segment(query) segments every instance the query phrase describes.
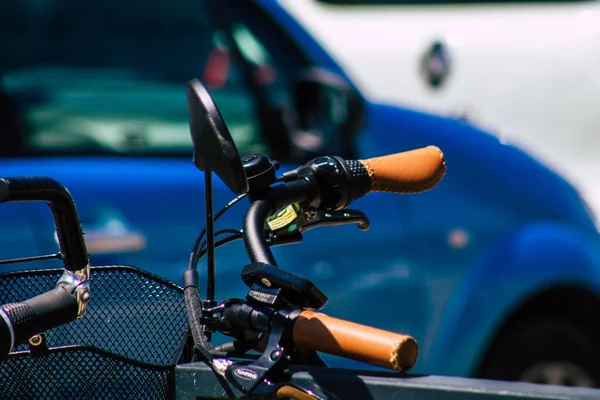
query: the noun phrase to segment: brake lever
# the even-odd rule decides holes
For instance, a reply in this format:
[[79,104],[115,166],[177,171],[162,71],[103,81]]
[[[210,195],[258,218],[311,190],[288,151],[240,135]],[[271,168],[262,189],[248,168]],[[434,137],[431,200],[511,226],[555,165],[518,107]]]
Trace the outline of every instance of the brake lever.
[[335,226],[356,223],[361,230],[367,230],[370,226],[370,222],[367,216],[362,212],[357,210],[347,209],[346,210],[333,212],[329,211],[318,211],[300,227],[300,232],[304,232],[317,227],[324,226]]
[[293,213],[294,218],[289,220],[288,224],[283,224],[277,229],[267,232],[267,242],[269,246],[276,246],[299,243],[303,240],[302,233],[314,228],[324,226],[336,226],[356,223],[361,230],[367,230],[370,226],[370,222],[367,215],[360,211],[351,209],[347,209],[342,211],[307,211],[300,215]]

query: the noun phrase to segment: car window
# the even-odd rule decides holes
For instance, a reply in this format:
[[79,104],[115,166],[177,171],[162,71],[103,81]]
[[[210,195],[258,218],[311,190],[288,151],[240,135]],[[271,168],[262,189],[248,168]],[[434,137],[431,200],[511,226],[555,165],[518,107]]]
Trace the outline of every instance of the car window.
[[[169,154],[190,157],[191,149],[185,93],[185,85],[190,78],[199,77],[205,82],[221,111],[242,154],[269,152],[261,137],[253,96],[247,86],[239,60],[232,56],[226,35],[215,24],[206,1],[198,0],[118,0],[3,0],[0,4],[0,50],[4,56],[0,68],[0,135],[22,154],[118,154],[148,156]],[[264,48],[245,26],[238,24],[235,31],[236,40],[244,45],[245,57],[256,63],[255,76],[265,82],[276,79],[275,69]]]

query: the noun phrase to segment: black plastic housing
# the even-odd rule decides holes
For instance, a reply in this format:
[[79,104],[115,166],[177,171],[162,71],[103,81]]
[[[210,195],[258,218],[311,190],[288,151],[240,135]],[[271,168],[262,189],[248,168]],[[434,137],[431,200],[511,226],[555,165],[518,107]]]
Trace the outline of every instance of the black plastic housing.
[[[309,308],[320,309],[324,307],[328,300],[327,296],[320,291],[312,282],[282,269],[263,263],[253,263],[243,267],[241,274],[241,279],[246,285],[252,289],[249,294],[250,298],[256,301],[274,305],[275,300],[275,296],[285,302],[287,307],[296,308]],[[263,294],[252,296],[253,291],[257,291]]]
[[279,164],[276,162],[271,160],[268,156],[261,154],[255,154],[246,156],[241,160],[247,179],[250,191],[252,192],[260,190],[269,186],[276,181],[276,172],[279,168]]

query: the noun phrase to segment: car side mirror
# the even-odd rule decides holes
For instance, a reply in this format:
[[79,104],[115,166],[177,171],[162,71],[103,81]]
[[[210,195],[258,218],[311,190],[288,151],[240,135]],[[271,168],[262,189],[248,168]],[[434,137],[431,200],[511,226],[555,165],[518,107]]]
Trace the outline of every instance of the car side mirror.
[[296,146],[305,151],[317,153],[325,152],[337,154],[344,157],[351,157],[353,152],[350,148],[352,139],[363,123],[364,115],[364,108],[363,99],[353,86],[343,77],[329,71],[319,68],[305,68],[298,73],[293,84],[293,102],[296,119],[295,130],[292,134],[292,140]]

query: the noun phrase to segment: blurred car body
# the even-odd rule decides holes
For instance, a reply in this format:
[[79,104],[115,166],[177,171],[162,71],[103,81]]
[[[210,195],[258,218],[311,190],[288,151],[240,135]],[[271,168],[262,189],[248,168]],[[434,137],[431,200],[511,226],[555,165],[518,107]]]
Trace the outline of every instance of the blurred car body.
[[600,3],[594,0],[559,1],[553,0],[503,1],[499,0],[284,0],[283,4],[336,58],[364,92],[372,98],[435,113],[462,117],[527,150],[575,184],[595,210],[600,210],[600,186],[596,183],[600,165],[597,160],[600,94]]
[[[312,280],[331,299],[325,311],[339,317],[414,335],[421,345],[421,357],[414,371],[450,375],[477,375],[509,379],[542,379],[530,370],[544,364],[559,346],[566,349],[557,360],[583,370],[583,383],[596,383],[597,357],[591,363],[578,361],[597,350],[600,280],[599,237],[593,219],[577,192],[563,179],[520,150],[459,119],[445,118],[365,100],[332,57],[275,1],[129,1],[58,1],[10,0],[0,4],[2,25],[0,74],[3,99],[0,172],[1,176],[46,175],[60,180],[72,192],[80,214],[93,264],[132,264],[179,283],[194,240],[203,225],[203,178],[193,165],[184,87],[188,79],[198,76],[207,83],[243,155],[264,150],[288,167],[320,153],[365,158],[436,144],[445,152],[449,173],[435,190],[412,197],[375,193],[353,204],[371,218],[371,229],[363,234],[351,226],[315,230],[305,235],[303,244],[273,248],[280,266]],[[0,251],[4,257],[28,255],[35,246],[40,253],[56,252],[54,231],[47,208],[37,204],[16,204],[0,206]],[[245,294],[238,272],[247,261],[241,242],[217,253],[217,298]],[[306,112],[293,105],[299,72],[327,71],[320,84],[335,95],[322,98],[324,106]],[[241,227],[242,208],[236,207],[217,222],[219,227]],[[215,209],[229,201],[233,196],[218,179],[215,183]],[[529,344],[529,333],[540,339],[538,347]],[[326,358],[333,365],[342,365],[340,359]],[[554,318],[541,326],[539,318]]]

